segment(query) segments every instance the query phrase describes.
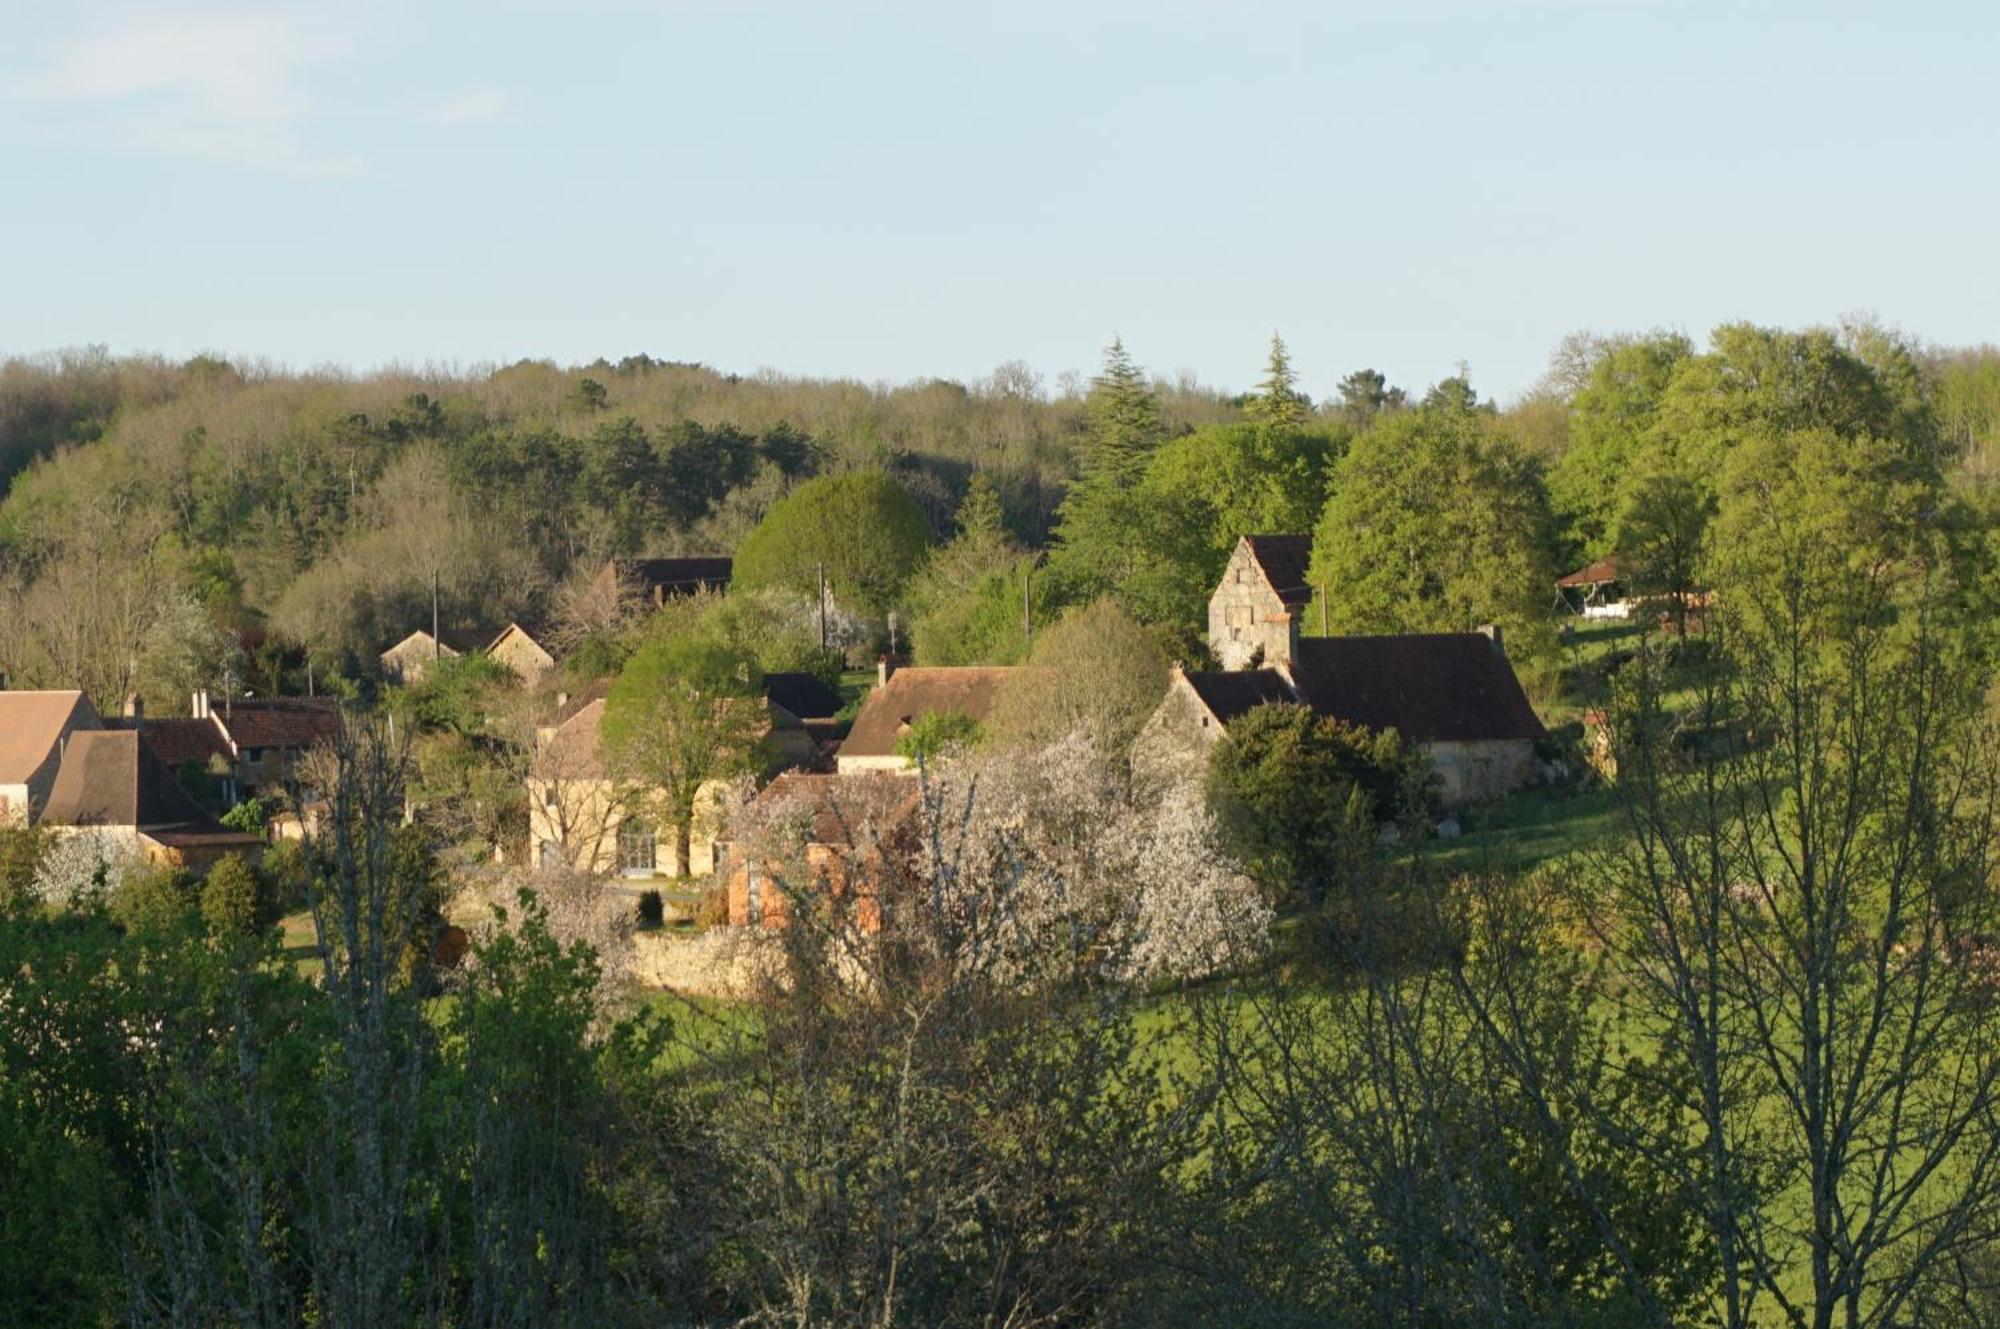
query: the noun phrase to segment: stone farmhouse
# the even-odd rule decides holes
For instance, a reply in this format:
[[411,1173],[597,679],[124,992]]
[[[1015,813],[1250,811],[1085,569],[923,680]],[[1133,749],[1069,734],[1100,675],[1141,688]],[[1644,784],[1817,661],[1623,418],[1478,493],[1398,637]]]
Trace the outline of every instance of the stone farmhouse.
[[441,628],[435,634],[427,629],[418,629],[382,652],[379,657],[383,677],[387,682],[399,686],[412,686],[420,682],[430,664],[437,659],[457,658],[483,650],[491,643],[495,635],[493,628]]
[[99,729],[102,722],[86,696],[79,690],[41,691],[0,691],[0,825],[29,823],[38,820],[55,783],[68,740],[75,732]]
[[457,657],[483,652],[508,668],[530,685],[538,682],[555,667],[556,658],[534,630],[516,621],[496,631],[489,628],[440,629],[435,636],[427,629],[418,629],[379,655],[384,680],[401,687],[419,684],[432,660]]
[[878,686],[869,693],[837,755],[837,771],[844,776],[872,772],[913,772],[914,762],[896,751],[898,740],[927,715],[953,713],[982,723],[991,711],[1001,686],[1014,671],[1012,667],[894,667],[885,661],[878,677]]
[[1170,779],[1194,772],[1231,721],[1259,704],[1294,704],[1376,730],[1392,729],[1428,754],[1436,770],[1438,798],[1448,807],[1499,797],[1532,781],[1537,769],[1534,745],[1545,733],[1508,660],[1498,628],[1459,633],[1302,637],[1299,618],[1310,597],[1303,575],[1312,549],[1309,536],[1250,536],[1240,541],[1210,602],[1211,648],[1224,668],[1211,671],[1173,670],[1167,695],[1134,744],[1134,768],[1155,779]]
[[[176,778],[191,767],[214,782],[215,801],[229,807],[245,798],[282,789],[303,752],[338,735],[341,715],[334,703],[306,698],[212,699],[205,690],[192,693],[189,717],[149,718],[139,697],[128,698],[121,715],[102,719],[81,691],[0,691],[0,823],[48,820],[46,807],[59,783],[69,790],[70,807],[99,806],[129,809],[143,805],[152,813],[175,812],[164,824],[183,819],[147,781],[155,764]],[[97,765],[88,776],[66,776],[76,735],[120,731],[142,736],[144,758],[120,756],[121,766]],[[86,747],[101,763],[107,749],[94,742]],[[143,801],[132,791],[148,791]]]
[[[528,781],[530,861],[542,867],[566,865],[580,870],[637,879],[711,872],[715,865],[715,837],[728,781],[710,781],[697,798],[687,864],[678,863],[675,829],[648,806],[651,791],[614,778],[604,764],[599,735],[610,684],[601,682],[584,695],[560,702],[554,724],[538,731],[536,759]],[[840,705],[837,694],[818,679],[806,674],[772,673],[764,681],[768,726],[762,744],[769,765],[783,770],[811,765],[821,760],[821,740]]]
[[76,730],[71,736],[39,823],[56,834],[90,833],[107,838],[126,851],[154,863],[202,870],[227,853],[253,853],[263,846],[262,837],[225,828],[195,803],[140,731],[129,729]]

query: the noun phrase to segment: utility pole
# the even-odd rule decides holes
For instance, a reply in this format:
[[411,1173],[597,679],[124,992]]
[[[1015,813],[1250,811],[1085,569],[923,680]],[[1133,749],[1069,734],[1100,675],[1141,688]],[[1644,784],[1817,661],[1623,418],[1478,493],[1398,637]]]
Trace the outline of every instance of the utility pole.
[[439,578],[435,567],[431,575],[431,598],[433,651],[434,663],[441,658],[439,599]]
[[824,656],[828,649],[827,604],[827,591],[825,565],[822,561],[817,564],[820,653]]
[[1024,640],[1027,647],[1032,648],[1033,629],[1032,612],[1032,577],[1035,564],[1031,558],[1027,563],[1024,574],[1023,615]]

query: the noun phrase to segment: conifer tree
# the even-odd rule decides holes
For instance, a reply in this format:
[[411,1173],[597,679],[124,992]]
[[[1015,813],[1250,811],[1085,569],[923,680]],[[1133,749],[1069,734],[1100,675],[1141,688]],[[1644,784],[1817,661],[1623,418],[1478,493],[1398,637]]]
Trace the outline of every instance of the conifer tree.
[[965,496],[956,510],[957,539],[984,548],[1001,546],[1008,541],[1004,522],[1004,510],[998,490],[985,471],[977,471],[971,477]]
[[1246,414],[1254,423],[1284,429],[1296,429],[1306,424],[1310,409],[1309,400],[1296,389],[1296,376],[1291,366],[1288,349],[1280,336],[1273,332],[1265,379],[1244,406]]
[[1082,467],[1087,481],[1105,480],[1119,486],[1130,485],[1143,470],[1146,461],[1165,436],[1158,403],[1142,370],[1132,359],[1118,337],[1106,351],[1103,370],[1093,378],[1085,407],[1088,441]]

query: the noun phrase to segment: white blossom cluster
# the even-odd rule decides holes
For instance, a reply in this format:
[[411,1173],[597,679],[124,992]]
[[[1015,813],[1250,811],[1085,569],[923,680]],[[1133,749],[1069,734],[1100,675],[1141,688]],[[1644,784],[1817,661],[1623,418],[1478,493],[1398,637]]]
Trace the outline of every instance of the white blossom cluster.
[[46,905],[67,909],[81,907],[114,893],[128,873],[142,866],[129,846],[104,833],[85,830],[61,833],[46,847],[37,865],[34,886],[37,897]]
[[1118,765],[1080,732],[1034,752],[976,752],[937,771],[926,803],[933,821],[936,907],[983,911],[999,920],[967,934],[1017,957],[1045,956],[1052,948],[1087,953],[1114,976],[1135,981],[1195,978],[1256,959],[1266,949],[1272,912],[1246,875],[1220,851],[1214,822],[1191,787],[1146,802],[1134,799]]

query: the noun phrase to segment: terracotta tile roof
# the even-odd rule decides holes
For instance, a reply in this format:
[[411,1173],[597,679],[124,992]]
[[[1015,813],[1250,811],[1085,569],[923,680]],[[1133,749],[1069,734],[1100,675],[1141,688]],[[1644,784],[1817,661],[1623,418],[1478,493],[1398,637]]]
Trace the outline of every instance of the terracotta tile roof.
[[958,713],[983,721],[990,712],[999,687],[1015,670],[1010,667],[907,667],[894,672],[887,683],[870,691],[840,751],[843,757],[880,757],[894,755],[895,743],[906,726],[933,713]]
[[1299,699],[1277,669],[1265,668],[1253,670],[1189,672],[1184,675],[1188,684],[1212,713],[1225,724],[1258,705],[1296,703]]
[[96,730],[73,733],[42,817],[45,823],[83,827],[133,827],[164,843],[261,844],[258,836],[232,832],[209,816],[188,795],[138,730]]
[[0,691],[0,783],[24,784],[48,757],[65,727],[81,709],[77,723],[96,727],[95,712],[80,690],[32,691]]
[[337,704],[313,698],[278,697],[234,700],[212,704],[211,714],[239,749],[303,749],[338,735],[342,725]]
[[733,560],[728,557],[703,557],[653,558],[622,560],[617,563],[619,573],[634,580],[646,595],[669,597],[702,589],[722,589],[728,586],[732,578]]
[[1621,580],[1623,575],[1620,558],[1614,553],[1583,568],[1559,578],[1555,584],[1560,588],[1581,588]]
[[817,676],[802,672],[781,671],[764,675],[764,693],[769,700],[800,720],[819,720],[831,717],[840,710],[842,704],[837,692]]
[[1306,702],[1317,711],[1375,729],[1394,728],[1406,739],[1418,742],[1535,739],[1545,732],[1506,657],[1488,636],[1478,633],[1453,633],[1303,638],[1293,673]]
[[214,718],[146,717],[139,727],[147,743],[166,766],[177,771],[190,762],[204,767],[215,757],[230,758],[227,740]]
[[1288,605],[1304,604],[1312,597],[1309,575],[1313,538],[1310,534],[1261,534],[1242,537],[1272,587]]
[[911,777],[891,771],[841,775],[786,772],[764,788],[752,802],[753,808],[769,810],[791,800],[805,800],[813,815],[812,842],[825,845],[866,847],[873,836],[892,829],[914,815],[922,803],[922,785]]

